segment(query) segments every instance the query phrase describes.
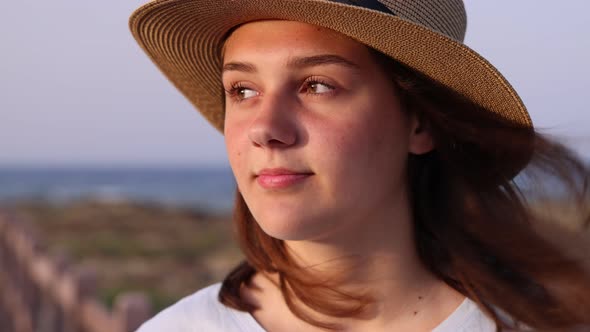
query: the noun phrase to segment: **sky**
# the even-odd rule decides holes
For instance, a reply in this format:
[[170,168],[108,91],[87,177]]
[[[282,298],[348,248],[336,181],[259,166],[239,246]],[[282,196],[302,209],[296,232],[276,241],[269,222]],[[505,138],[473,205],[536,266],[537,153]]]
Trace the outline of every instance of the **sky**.
[[[141,51],[129,33],[127,20],[132,11],[146,1],[135,0],[97,1],[63,0],[43,1],[35,0],[0,1],[0,167],[16,165],[35,166],[73,165],[122,166],[138,165],[161,166],[227,166],[222,135],[212,128],[172,86]],[[535,126],[543,132],[561,137],[586,158],[590,158],[590,114],[588,103],[590,92],[590,27],[587,23],[590,1],[584,0],[557,1],[553,0],[465,0],[468,19],[466,43],[496,66],[513,85],[527,105]]]

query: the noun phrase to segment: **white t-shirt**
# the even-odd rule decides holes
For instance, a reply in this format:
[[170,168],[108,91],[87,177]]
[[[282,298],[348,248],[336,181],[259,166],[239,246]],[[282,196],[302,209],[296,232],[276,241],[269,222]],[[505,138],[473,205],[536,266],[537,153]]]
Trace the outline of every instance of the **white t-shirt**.
[[[182,299],[175,304],[164,310],[142,325],[136,332],[266,332],[249,313],[239,311],[226,307],[217,300],[221,284],[217,283]],[[474,302],[466,298],[453,313],[431,332],[495,332],[495,323],[482,312]]]

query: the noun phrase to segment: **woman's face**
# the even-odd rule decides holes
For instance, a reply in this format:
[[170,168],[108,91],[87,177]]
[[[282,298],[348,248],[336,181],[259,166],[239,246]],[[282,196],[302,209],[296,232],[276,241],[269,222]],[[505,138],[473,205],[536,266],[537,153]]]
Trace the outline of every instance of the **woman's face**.
[[353,226],[367,227],[369,223],[385,221],[396,201],[406,199],[405,177],[407,156],[410,152],[419,153],[429,149],[429,140],[417,127],[416,120],[401,109],[393,86],[366,47],[339,33],[312,25],[289,21],[260,21],[243,25],[233,32],[225,44],[222,80],[226,91],[225,140],[230,163],[240,191],[255,219],[268,235],[285,240],[311,240],[324,238]]

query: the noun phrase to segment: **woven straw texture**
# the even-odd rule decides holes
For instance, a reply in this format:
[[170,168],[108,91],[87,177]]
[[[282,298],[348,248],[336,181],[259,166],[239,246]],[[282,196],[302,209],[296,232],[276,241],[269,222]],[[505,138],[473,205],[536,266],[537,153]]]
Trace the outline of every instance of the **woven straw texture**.
[[166,76],[217,129],[222,131],[224,115],[222,104],[223,92],[220,77],[220,50],[224,37],[231,28],[249,21],[269,19],[282,19],[304,22],[336,30],[392,57],[450,88],[505,119],[531,127],[531,120],[521,100],[511,86],[498,71],[482,57],[461,43],[465,35],[466,18],[462,0],[382,0],[381,3],[391,9],[396,16],[354,6],[322,0],[157,0],[144,5],[134,12],[130,19],[130,28],[138,43]]

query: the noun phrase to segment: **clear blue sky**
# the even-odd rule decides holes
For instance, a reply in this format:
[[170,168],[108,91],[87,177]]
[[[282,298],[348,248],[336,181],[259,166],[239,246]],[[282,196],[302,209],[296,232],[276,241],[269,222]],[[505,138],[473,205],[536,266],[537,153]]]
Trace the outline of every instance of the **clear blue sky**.
[[[154,165],[226,165],[222,136],[209,126],[157,70],[134,42],[127,28],[127,19],[130,13],[145,1],[131,0],[104,1],[55,0],[53,1],[20,0],[0,2],[0,165],[21,164],[56,165],[62,164],[111,165],[147,164]],[[468,19],[467,44],[490,60],[513,84],[527,105],[536,126],[551,134],[565,135],[581,153],[590,158],[590,112],[587,99],[590,94],[590,28],[588,21],[590,1],[584,0],[557,1],[551,0],[466,0]]]

